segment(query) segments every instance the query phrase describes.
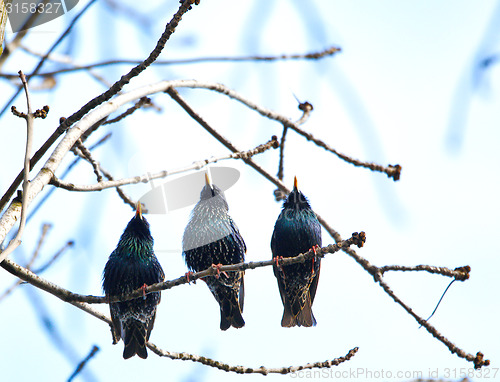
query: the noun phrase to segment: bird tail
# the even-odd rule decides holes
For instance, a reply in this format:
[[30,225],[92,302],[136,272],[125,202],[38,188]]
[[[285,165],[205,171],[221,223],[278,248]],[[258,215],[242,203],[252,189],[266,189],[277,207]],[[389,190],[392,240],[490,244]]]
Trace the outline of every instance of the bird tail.
[[146,348],[146,335],[147,337],[146,325],[142,322],[138,320],[130,320],[124,329],[125,334],[124,336],[125,348],[124,346],[123,358],[127,359],[137,354],[141,359],[146,359],[148,355]]
[[242,276],[238,290],[238,294],[234,289],[230,289],[228,294],[220,302],[220,309],[221,315],[220,330],[226,330],[232,326],[236,328],[242,328],[245,324],[242,314],[244,302],[244,280]]
[[[303,307],[296,307],[290,308],[285,305],[284,311],[281,323],[281,327],[290,327],[299,326],[310,327],[316,325],[316,320],[313,314],[312,309],[312,305],[310,296],[308,295],[305,300],[305,303]],[[292,313],[292,308],[296,313]]]
[[232,326],[236,328],[242,328],[245,324],[239,304],[236,298],[232,298],[221,301],[220,308],[221,317],[220,328],[222,330],[226,330]]

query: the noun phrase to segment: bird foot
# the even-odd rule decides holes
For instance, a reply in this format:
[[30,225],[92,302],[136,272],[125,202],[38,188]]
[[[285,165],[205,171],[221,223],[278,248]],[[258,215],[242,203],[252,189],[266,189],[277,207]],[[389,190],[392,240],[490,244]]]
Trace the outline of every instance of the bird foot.
[[277,256],[273,258],[273,260],[276,264],[276,267],[281,268],[281,265],[279,263],[280,260],[283,260],[283,256]]
[[284,259],[283,256],[275,256],[277,257],[273,257],[273,261],[276,263],[276,267],[281,271],[283,277],[285,277],[285,275],[283,271],[282,265],[278,263]]
[[195,285],[196,281],[197,280],[190,280],[190,278],[194,273],[190,271],[189,271],[185,273],[185,277],[186,277],[188,283],[190,284],[191,282],[192,281]]
[[316,250],[320,248],[319,245],[315,245],[311,248],[314,253],[314,257],[312,259],[312,274],[315,274],[314,269],[316,258],[317,255]]
[[143,293],[143,299],[146,300],[146,291],[147,285],[145,282],[141,288]]
[[228,278],[229,278],[228,274],[225,271],[221,272],[220,270],[223,265],[220,263],[216,265],[214,264],[212,264],[212,268],[216,270],[216,272],[215,276],[217,279],[220,278],[220,274],[222,273],[223,274]]

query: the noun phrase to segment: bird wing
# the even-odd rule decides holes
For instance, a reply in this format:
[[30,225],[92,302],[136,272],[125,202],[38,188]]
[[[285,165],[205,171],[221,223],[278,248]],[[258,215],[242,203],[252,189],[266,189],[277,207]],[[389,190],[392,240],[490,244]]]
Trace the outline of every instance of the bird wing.
[[285,311],[290,305],[290,304],[287,297],[286,290],[286,283],[284,275],[282,269],[278,267],[275,265],[273,265],[273,269],[275,277],[276,277],[282,302],[285,308]]
[[239,305],[241,312],[243,312],[244,300],[245,293],[244,290],[244,276],[243,278],[244,272],[240,272],[240,278],[241,282],[240,283],[238,299]]
[[156,311],[155,311],[152,316],[149,320],[148,324],[147,329],[146,341],[149,341],[149,338],[154,325],[156,315]]
[[314,300],[318,284],[320,273],[320,268],[321,264],[319,264],[317,271],[316,271],[311,284],[310,287],[309,292],[311,299],[311,306]]
[[121,323],[117,315],[117,311],[110,305],[110,311],[112,323],[111,325],[111,329],[113,341],[113,344],[117,344],[121,338]]

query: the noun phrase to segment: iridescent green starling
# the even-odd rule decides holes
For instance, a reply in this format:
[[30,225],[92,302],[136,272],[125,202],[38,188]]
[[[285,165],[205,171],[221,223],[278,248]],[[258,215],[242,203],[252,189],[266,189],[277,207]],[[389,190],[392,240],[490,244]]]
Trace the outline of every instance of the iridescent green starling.
[[[275,224],[271,242],[271,247],[274,258],[287,257],[292,257],[305,252],[316,246],[321,246],[321,227],[307,199],[297,188],[297,180],[295,177],[293,189],[283,204],[283,208]],[[303,263],[299,263],[282,266],[273,265],[274,274],[277,279],[280,294],[284,307],[284,311],[281,323],[283,327],[303,326],[308,327],[316,325],[316,320],[312,311],[312,304],[314,300],[317,288],[320,271],[320,258],[309,260]]]
[[[183,241],[183,252],[187,266],[192,271],[198,272],[206,269],[214,265],[225,265],[243,263],[246,250],[246,246],[235,223],[228,213],[228,204],[222,191],[215,185],[210,183],[208,177],[205,173],[206,184],[201,191],[200,200],[193,209],[190,220],[184,232]],[[230,327],[240,328],[245,325],[242,315],[244,299],[244,272],[239,271],[223,272],[216,275],[203,278],[215,298],[219,304],[221,317],[220,330],[226,330]]]
[[[110,255],[103,274],[103,289],[107,297],[123,295],[138,289],[164,280],[164,272],[153,251],[153,239],[151,235],[148,222],[142,214],[140,201],[137,206],[136,215],[131,219],[122,235],[116,248]],[[127,359],[137,354],[140,358],[147,359],[146,343],[149,339],[154,324],[157,306],[160,301],[160,292],[153,292],[138,298],[121,302],[110,303],[110,308],[112,323],[114,344],[123,338],[125,344],[122,358]]]

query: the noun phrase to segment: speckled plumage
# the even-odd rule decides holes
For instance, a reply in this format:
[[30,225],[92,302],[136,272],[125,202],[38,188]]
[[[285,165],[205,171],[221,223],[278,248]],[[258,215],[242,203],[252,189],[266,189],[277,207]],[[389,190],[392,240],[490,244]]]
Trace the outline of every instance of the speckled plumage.
[[[142,215],[139,203],[136,215],[131,219],[122,235],[116,248],[110,255],[103,274],[103,289],[106,296],[115,296],[129,293],[143,286],[153,284],[164,280],[164,272],[153,251],[153,241],[147,220]],[[160,301],[160,292],[152,292],[143,297],[121,302],[110,303],[110,307],[115,343],[123,338],[125,344],[123,356],[126,360],[136,354],[141,358],[147,358],[146,341],[148,341],[154,324],[157,306]]]
[[[283,204],[283,208],[276,222],[271,242],[273,257],[293,257],[301,253],[306,252],[316,245],[321,246],[321,227],[305,196],[298,190],[295,178],[294,188]],[[274,265],[273,270],[278,283],[279,290],[284,309],[281,325],[285,327],[302,326],[308,327],[316,325],[316,320],[312,311],[312,307],[318,283],[320,271],[320,257],[319,259],[279,267]]]
[[[198,272],[206,269],[215,264],[227,265],[243,262],[246,250],[246,246],[236,225],[228,213],[228,205],[222,191],[215,185],[211,185],[207,179],[207,183],[201,191],[200,200],[193,209],[190,220],[183,235],[183,252],[187,266],[192,271]],[[207,285],[220,306],[221,319],[220,326],[221,330],[226,330],[232,326],[238,328],[243,327],[245,323],[242,316],[244,297],[244,272],[222,272],[219,277],[211,276],[203,278]]]

